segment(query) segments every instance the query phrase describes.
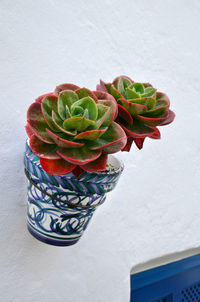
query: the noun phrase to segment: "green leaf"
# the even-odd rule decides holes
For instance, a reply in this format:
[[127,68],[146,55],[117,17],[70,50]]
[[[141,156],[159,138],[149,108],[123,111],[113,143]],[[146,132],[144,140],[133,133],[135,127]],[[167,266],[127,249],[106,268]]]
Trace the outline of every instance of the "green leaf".
[[120,76],[116,78],[115,79],[113,82],[114,87],[115,87],[124,97],[126,93],[125,91],[127,87],[131,85],[132,81],[131,83],[131,80],[126,77]]
[[79,99],[81,99],[88,96],[92,98],[92,100],[93,98],[95,102],[98,102],[98,100],[94,93],[90,90],[86,88],[81,88],[77,90],[76,91],[76,92],[78,96]]
[[142,97],[148,97],[155,96],[156,90],[157,89],[150,87],[148,87],[144,89],[144,94],[143,92]]
[[85,144],[81,143],[72,141],[73,137],[70,136],[64,133],[56,133],[56,134],[52,132],[48,129],[46,129],[47,132],[52,139],[56,144],[58,146],[64,148],[78,148],[83,146]]
[[129,88],[133,90],[137,93],[139,94],[143,94],[144,92],[144,85],[143,87],[142,83],[134,83],[130,85]]
[[97,105],[98,111],[98,115],[96,120],[95,122],[98,129],[101,126],[107,126],[109,124],[110,120],[111,119],[106,119],[107,115],[108,115],[109,111],[111,111],[110,107],[108,107],[100,103],[98,104]]
[[123,95],[113,86],[115,85],[111,85],[110,91],[112,92],[109,92],[117,101],[118,99],[123,97]]
[[80,108],[81,106],[83,110],[88,109],[89,117],[89,119],[94,120],[96,120],[98,115],[98,111],[96,103],[91,97],[85,97],[81,99],[72,104],[71,109],[71,111],[75,109],[72,108],[79,106]]
[[80,148],[75,148],[65,149],[67,148],[60,149],[57,152],[62,158],[73,164],[75,164],[82,165],[95,160],[101,155],[102,151],[100,150],[91,150],[86,146],[84,146]]
[[149,136],[155,132],[155,129],[149,126],[148,126],[141,122],[136,119],[134,119],[134,121],[132,125],[125,123],[120,123],[126,132],[130,137],[136,138]]
[[154,109],[152,109],[147,112],[142,114],[143,115],[147,117],[161,117],[162,115],[166,110],[169,106],[169,103],[167,101],[161,100],[162,101],[157,100],[156,104]]
[[53,142],[46,132],[46,128],[48,128],[48,126],[42,114],[41,109],[41,104],[37,102],[35,102],[31,104],[27,112],[27,121],[29,125],[29,126],[36,136],[40,138],[43,141],[49,144],[52,144]]
[[151,97],[141,97],[143,98],[130,99],[128,100],[129,102],[143,105],[147,106],[148,110],[150,110],[154,108],[156,103],[156,99]]
[[52,119],[54,123],[58,130],[71,136],[73,136],[77,134],[77,130],[73,131],[68,131],[63,128],[63,122],[58,114],[53,111],[52,112]]
[[89,112],[87,108],[86,108],[83,115],[84,118],[89,119]]
[[135,92],[135,91],[128,87],[126,90],[127,99],[131,99],[140,98],[140,94]]
[[128,100],[123,99],[119,99],[118,102],[121,105],[128,111],[131,115],[136,116],[136,115],[145,113],[147,110],[147,106],[140,104],[133,103]]
[[57,112],[57,108],[58,98],[56,96],[52,95],[47,97],[42,100],[42,105],[41,110],[42,108],[42,113],[46,121],[49,126],[53,131],[57,132],[58,130],[53,121],[52,120],[52,111],[53,111]]
[[83,117],[74,117],[67,119],[63,122],[63,126],[67,131],[76,130],[81,132],[85,130],[90,127],[95,128],[95,122],[91,120],[87,119]]
[[49,159],[56,159],[60,158],[58,154],[56,153],[57,147],[57,145],[55,144],[51,145],[44,142],[40,140],[34,135],[32,135],[30,139],[30,145],[32,152],[39,156],[39,157]]
[[117,85],[115,86],[118,91],[125,97],[126,95],[126,89],[131,83],[128,79],[121,77],[120,77],[117,82]]
[[74,139],[82,139],[94,141],[95,140],[104,134],[108,128],[107,126],[106,128],[102,129],[89,130],[81,133],[75,136]]
[[75,105],[71,107],[71,110],[72,116],[78,115],[80,115],[78,114],[83,115],[84,111],[84,109],[80,106],[77,105],[76,107]]
[[66,112],[66,105],[70,108],[72,104],[78,100],[78,96],[74,91],[70,90],[67,90],[60,93],[58,99],[58,112],[63,121],[64,120],[67,118],[68,118]]
[[125,146],[126,142],[126,135],[122,128],[116,123],[114,121],[109,127],[107,131],[99,138],[96,140],[92,142],[88,142],[88,146],[93,150],[99,150],[101,149],[107,153],[114,153],[119,151]]
[[71,113],[68,106],[66,104],[65,110],[66,108],[66,113],[65,111],[66,115],[66,118],[70,118],[71,117]]

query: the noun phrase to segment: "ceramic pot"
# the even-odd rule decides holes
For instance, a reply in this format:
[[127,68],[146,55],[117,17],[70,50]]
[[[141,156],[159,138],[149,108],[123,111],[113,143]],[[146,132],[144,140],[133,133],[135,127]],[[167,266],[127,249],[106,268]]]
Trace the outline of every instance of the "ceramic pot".
[[29,232],[38,239],[46,243],[58,246],[66,246],[75,244],[80,239],[95,211],[97,207],[105,201],[106,193],[114,189],[123,170],[123,166],[121,162],[112,155],[109,156],[108,163],[112,165],[113,169],[108,172],[90,173],[85,171],[78,179],[71,173],[60,176],[54,176],[50,175],[44,171],[40,164],[39,157],[32,152],[27,141],[26,148],[24,157],[25,173],[28,179],[28,192],[27,215],[27,223]]

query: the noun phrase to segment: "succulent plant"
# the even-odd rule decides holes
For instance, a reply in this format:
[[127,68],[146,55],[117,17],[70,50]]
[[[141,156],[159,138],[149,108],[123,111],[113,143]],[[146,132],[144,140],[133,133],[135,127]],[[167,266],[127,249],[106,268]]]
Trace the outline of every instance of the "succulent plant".
[[97,86],[97,90],[107,92],[113,96],[116,100],[118,105],[118,117],[116,121],[123,127],[127,135],[127,143],[122,151],[129,151],[133,141],[134,141],[139,149],[142,149],[145,138],[149,137],[153,139],[160,139],[160,132],[157,127],[169,124],[174,120],[175,116],[174,112],[169,109],[170,103],[169,99],[166,94],[159,92],[149,83],[141,83],[135,82],[126,76],[119,76],[111,83],[104,83],[102,80]]
[[31,149],[35,154],[39,156],[41,165],[46,172],[52,175],[62,175],[72,171],[76,176],[80,175],[83,171],[96,172],[105,170],[107,162],[107,154],[119,152],[126,145],[127,139],[126,134],[119,124],[114,121],[118,113],[118,108],[115,99],[110,95],[104,92],[96,91],[91,91],[85,88],[81,88],[72,84],[63,84],[56,87],[55,91],[38,97],[30,106],[27,113],[27,120],[26,131],[30,139],[29,141]]

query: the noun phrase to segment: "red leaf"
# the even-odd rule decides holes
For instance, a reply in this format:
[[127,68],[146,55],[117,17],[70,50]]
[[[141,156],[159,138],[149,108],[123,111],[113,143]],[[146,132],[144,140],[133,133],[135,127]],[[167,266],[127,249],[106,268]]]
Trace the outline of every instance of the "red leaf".
[[134,141],[136,145],[138,148],[139,149],[141,150],[143,147],[143,145],[145,138],[135,138]]
[[160,101],[164,101],[167,102],[169,108],[170,104],[170,101],[167,95],[161,92],[156,92],[156,99]]
[[53,145],[47,144],[40,140],[33,134],[30,139],[30,147],[33,153],[34,153],[40,157],[40,158],[53,159],[59,159],[60,157],[56,152],[57,147],[54,143]]
[[105,92],[99,91],[93,91],[93,92],[96,96],[97,97],[100,104],[103,104],[110,107],[112,111],[111,111],[110,115],[111,113],[111,122],[115,120],[117,118],[118,112],[117,103],[115,99],[112,95]]
[[57,152],[62,158],[71,163],[78,165],[83,165],[90,162],[95,160],[101,155],[102,151],[103,150],[90,150],[85,146],[84,146],[80,148],[72,148],[68,149],[62,148],[64,149],[59,149]]
[[46,132],[46,128],[48,128],[48,126],[42,114],[41,109],[41,104],[38,102],[33,102],[28,109],[27,114],[27,122],[32,132],[41,140],[46,143],[50,144],[54,144],[54,143],[51,138],[50,138]]
[[126,124],[126,126],[124,126],[120,121],[119,123],[121,126],[125,131],[128,135],[128,137],[137,138],[143,138],[149,136],[151,136],[155,131],[154,127],[151,127],[140,123],[136,120],[134,118],[133,125]]
[[[94,140],[98,139],[101,135],[103,135],[108,128],[107,126],[106,128],[99,130],[100,129],[94,130],[90,130],[80,133],[73,138],[75,139],[81,139]],[[84,145],[82,144],[81,144],[82,146]]]
[[51,93],[47,93],[40,96],[35,99],[35,101],[41,103],[44,98],[50,96],[54,95],[54,94],[52,91]]
[[155,117],[151,118],[152,117],[147,117],[140,115],[137,116],[137,118],[143,122],[143,123],[153,127],[160,125],[166,120],[167,120],[167,119],[169,115],[169,111],[167,111],[169,110],[165,111],[162,117],[157,117],[159,118]]
[[167,125],[171,123],[171,121],[172,123],[175,117],[175,113],[173,111],[169,110],[169,113],[167,117],[159,126]]
[[101,79],[100,82],[100,84],[97,84],[96,89],[97,91],[101,91],[108,92],[104,83]]
[[115,122],[113,122],[109,127],[108,129],[100,138],[95,141],[93,141],[89,142],[89,146],[91,150],[103,150],[103,152],[111,154],[111,153],[115,153],[119,151],[124,148],[125,144],[126,146],[127,139],[126,135],[124,131],[121,127],[120,125]]
[[122,106],[119,104],[118,105],[118,113],[120,117],[128,123],[132,125],[133,123],[133,119],[129,112]]
[[154,131],[152,135],[149,136],[150,138],[155,139],[160,139],[161,137],[161,136],[160,132],[158,128],[154,127]]
[[80,166],[76,166],[74,170],[72,172],[76,178],[80,178],[79,177],[84,171]]
[[48,174],[56,176],[63,175],[68,173],[72,171],[75,167],[76,166],[62,159],[58,159],[56,160],[40,158],[40,163],[42,167]]
[[119,98],[121,99],[118,99],[118,103],[122,106],[132,115],[136,115],[145,113],[148,109],[147,106],[131,102],[130,102],[127,100],[123,98]]
[[56,96],[57,95],[58,96],[61,91],[66,90],[72,90],[74,91],[80,88],[79,86],[69,83],[63,83],[65,84],[61,84],[57,86],[56,87],[54,92]]
[[29,124],[27,122],[27,125],[25,127],[26,132],[29,138],[34,134],[34,133],[31,128]]
[[129,152],[131,148],[133,140],[134,140],[132,137],[128,137],[127,139],[127,143],[123,149],[120,151],[125,151]]
[[78,96],[80,100],[81,99],[88,96],[92,98],[97,104],[98,100],[96,96],[93,92],[93,91],[90,90],[86,88],[79,88],[76,90],[75,91]]
[[49,135],[53,140],[56,144],[57,145],[62,148],[79,148],[83,146],[84,144],[82,143],[74,142],[61,137],[59,136],[62,134],[56,133],[56,134],[52,132],[48,129],[46,129],[46,130]]
[[98,172],[105,171],[106,169],[107,159],[108,155],[106,154],[102,154],[99,158],[94,161],[91,162],[82,166],[82,167],[85,171],[92,172]]
[[120,78],[124,78],[128,80],[132,83],[134,83],[134,81],[130,78],[126,76],[122,75],[117,77],[113,80],[112,84],[116,83],[119,79]]

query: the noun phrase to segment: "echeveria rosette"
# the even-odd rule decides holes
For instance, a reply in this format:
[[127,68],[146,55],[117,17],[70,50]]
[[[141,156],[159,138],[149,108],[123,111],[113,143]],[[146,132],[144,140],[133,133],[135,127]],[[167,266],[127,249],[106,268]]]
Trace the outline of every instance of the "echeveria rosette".
[[40,161],[41,165],[46,172],[52,175],[63,175],[72,171],[76,176],[80,175],[83,171],[96,172],[104,171],[106,168],[108,154],[115,153],[123,149],[127,142],[127,138],[125,133],[121,126],[114,121],[118,114],[118,108],[115,99],[107,93],[98,91],[91,91],[85,88],[81,88],[72,84],[63,84],[56,87],[55,91],[38,97],[35,102],[30,105],[27,114],[27,121],[26,130],[29,137],[31,150],[40,157]]
[[139,149],[142,149],[145,137],[149,137],[153,139],[160,139],[160,132],[157,127],[169,124],[174,120],[175,116],[174,112],[169,109],[170,105],[170,101],[166,94],[159,92],[149,83],[137,83],[125,76],[119,76],[111,83],[104,83],[102,80],[97,86],[97,90],[107,92],[115,98],[118,104],[118,117],[116,121],[123,127],[127,135],[127,143],[122,151],[129,151],[133,141],[134,141]]

